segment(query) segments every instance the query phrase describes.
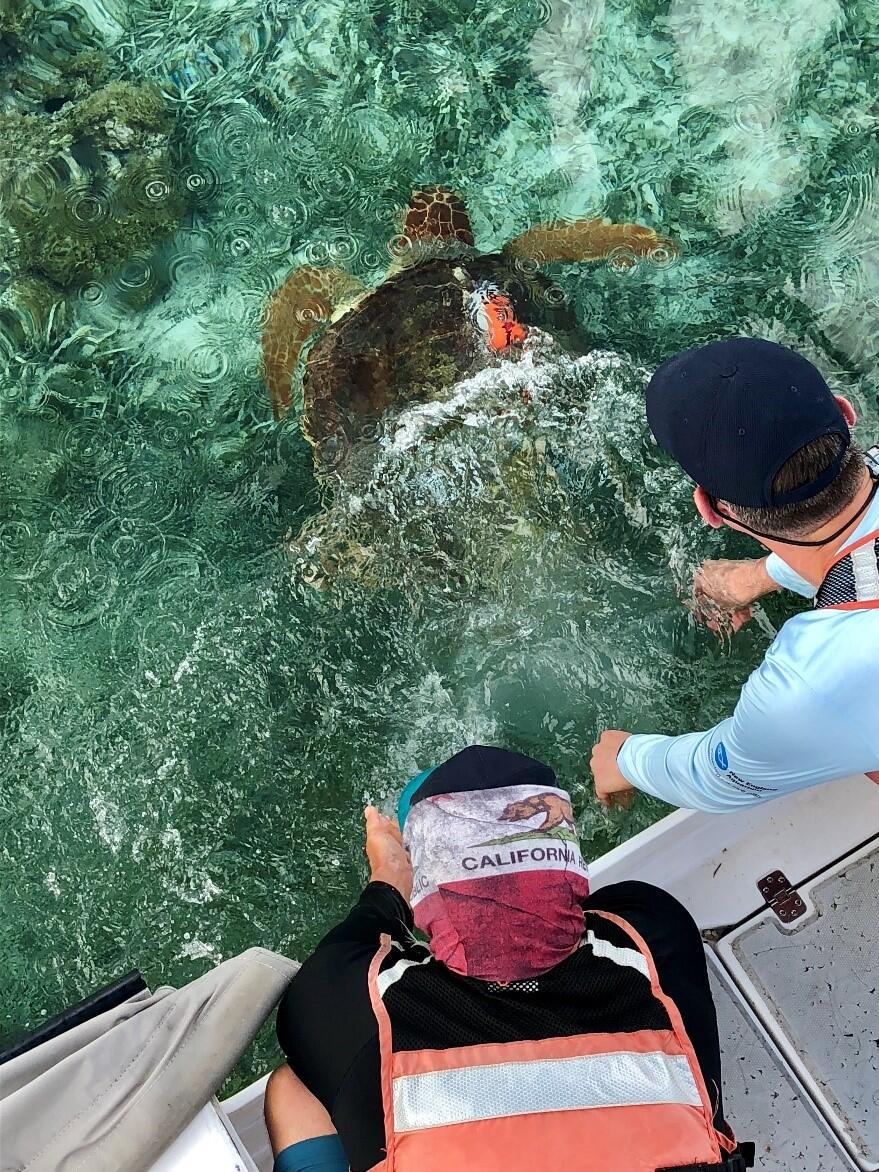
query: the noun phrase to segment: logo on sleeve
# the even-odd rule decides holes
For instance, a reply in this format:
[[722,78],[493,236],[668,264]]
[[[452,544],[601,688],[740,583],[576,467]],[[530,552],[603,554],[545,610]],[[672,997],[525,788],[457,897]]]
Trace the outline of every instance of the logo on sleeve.
[[772,788],[761,786],[746,780],[730,769],[728,752],[724,743],[719,741],[714,751],[713,758],[716,766],[725,776],[727,780],[743,792],[757,794],[769,794],[777,791]]

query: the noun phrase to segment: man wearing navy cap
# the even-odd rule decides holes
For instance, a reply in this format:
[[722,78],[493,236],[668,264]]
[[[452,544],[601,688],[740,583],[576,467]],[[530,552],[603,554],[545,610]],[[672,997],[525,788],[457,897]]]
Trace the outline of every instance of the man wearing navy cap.
[[753,536],[770,554],[754,561],[707,561],[696,574],[696,596],[730,615],[734,628],[748,619],[752,602],[782,586],[815,599],[815,609],[796,615],[783,626],[762,663],[746,682],[733,715],[713,728],[680,736],[642,735],[606,730],[593,750],[591,761],[598,799],[608,806],[625,801],[635,787],[678,806],[721,812],[764,802],[786,792],[879,768],[879,464],[875,448],[866,456],[850,438],[856,415],[846,399],[833,395],[819,371],[803,357],[770,341],[733,338],[679,354],[658,368],[647,389],[647,417],[655,438],[695,482],[695,505],[706,523],[715,528],[725,525]]

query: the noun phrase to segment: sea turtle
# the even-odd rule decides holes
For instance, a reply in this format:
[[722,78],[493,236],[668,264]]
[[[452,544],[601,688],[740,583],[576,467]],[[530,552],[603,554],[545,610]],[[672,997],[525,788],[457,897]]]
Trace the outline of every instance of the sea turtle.
[[555,261],[596,261],[619,253],[621,266],[645,256],[666,257],[677,250],[671,242],[648,227],[596,219],[538,224],[508,243],[499,254],[483,255],[476,248],[468,214],[462,197],[441,187],[426,187],[413,192],[396,250],[399,257],[382,284],[368,291],[354,276],[337,268],[304,265],[295,269],[268,302],[263,331],[264,370],[276,418],[283,418],[293,402],[293,380],[305,346],[323,323],[331,323],[308,349],[302,383],[302,429],[314,447],[317,472],[343,471],[353,452],[371,437],[387,411],[448,396],[455,384],[490,363],[513,357],[527,336],[529,324],[544,326],[559,342],[584,353],[573,318],[564,307],[560,290],[538,272],[538,264]]

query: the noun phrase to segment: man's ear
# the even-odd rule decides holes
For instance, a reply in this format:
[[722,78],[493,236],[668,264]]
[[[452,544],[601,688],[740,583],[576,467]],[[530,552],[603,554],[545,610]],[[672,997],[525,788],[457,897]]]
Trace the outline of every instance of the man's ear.
[[721,528],[725,523],[724,519],[718,514],[707,492],[701,487],[697,487],[694,492],[694,502],[698,512],[704,521],[711,527],[715,529]]
[[833,396],[840,407],[847,423],[850,428],[856,425],[858,417],[854,407],[848,399],[840,395]]

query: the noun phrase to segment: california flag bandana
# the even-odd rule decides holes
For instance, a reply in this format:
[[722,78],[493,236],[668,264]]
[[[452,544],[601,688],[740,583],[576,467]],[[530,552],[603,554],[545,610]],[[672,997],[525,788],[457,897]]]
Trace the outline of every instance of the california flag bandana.
[[[556,786],[553,771],[530,758],[501,750],[472,747],[433,771],[414,795],[405,815],[404,839],[414,867],[413,909],[416,926],[429,936],[432,953],[456,973],[503,984],[528,979],[548,971],[575,950],[583,933],[582,903],[589,891],[588,874],[580,849],[568,793]],[[478,788],[438,792],[447,780],[456,785],[473,781]],[[490,784],[494,779],[522,784]]]

